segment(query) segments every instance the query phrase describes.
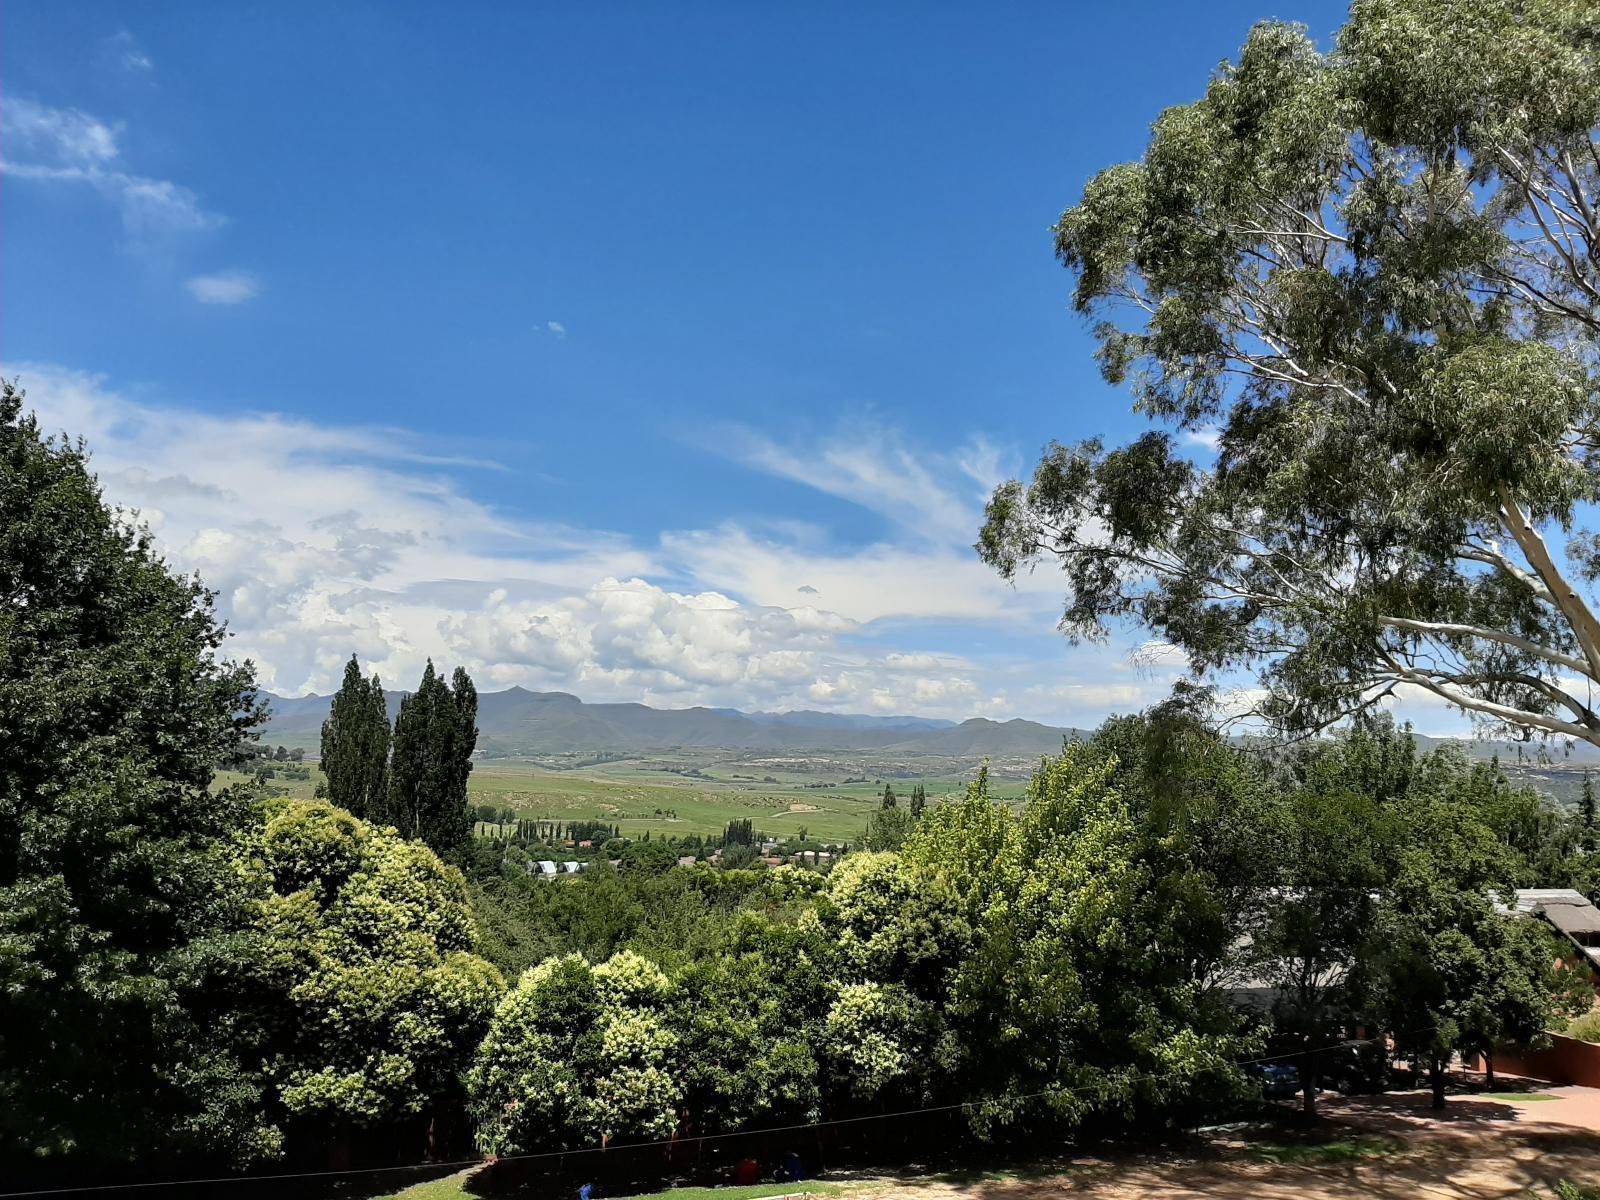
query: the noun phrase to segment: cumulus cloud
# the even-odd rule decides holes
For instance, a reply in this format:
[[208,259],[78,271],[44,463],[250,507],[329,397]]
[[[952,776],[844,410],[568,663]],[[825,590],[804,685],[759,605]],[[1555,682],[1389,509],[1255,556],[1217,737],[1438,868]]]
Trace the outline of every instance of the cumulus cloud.
[[257,295],[259,288],[257,279],[248,272],[235,270],[192,277],[186,283],[186,287],[194,298],[201,303],[211,305],[236,305],[252,299]]
[[[943,617],[1000,612],[1010,590],[975,571],[958,587],[936,576],[949,563],[886,547],[860,560],[790,543],[787,549],[823,587],[798,596],[795,582],[777,583],[786,547],[736,530],[685,531],[645,540],[521,519],[479,503],[462,490],[460,473],[490,464],[422,450],[416,438],[396,430],[327,426],[271,413],[222,416],[135,401],[93,375],[40,365],[13,364],[45,426],[85,436],[109,500],[139,511],[176,568],[202,574],[233,632],[229,653],[256,661],[264,686],[286,694],[332,690],[351,651],[397,686],[415,680],[427,656],[467,666],[484,688],[523,686],[571,690],[591,700],[641,700],[671,707],[695,704],[964,716],[1003,710],[1008,702],[978,664],[956,655],[927,652],[870,628],[878,614],[916,609]],[[931,598],[916,605],[872,600],[892,574],[912,580],[905,593]],[[747,551],[759,560],[740,588],[722,586],[713,579]]]
[[551,320],[546,322],[545,326],[546,330],[558,339],[564,339],[567,335],[567,327],[560,321]]
[[41,183],[90,187],[104,196],[118,208],[125,231],[137,241],[213,229],[225,222],[223,217],[206,209],[193,191],[172,181],[141,176],[124,169],[119,128],[78,109],[52,107],[21,97],[7,97],[0,104],[0,134],[5,150],[0,171],[15,178]]

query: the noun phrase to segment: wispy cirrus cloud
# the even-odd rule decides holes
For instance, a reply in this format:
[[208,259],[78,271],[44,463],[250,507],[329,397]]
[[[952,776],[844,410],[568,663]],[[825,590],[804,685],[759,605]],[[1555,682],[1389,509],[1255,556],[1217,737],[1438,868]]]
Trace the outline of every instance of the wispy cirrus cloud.
[[[982,503],[989,490],[1004,477],[1001,452],[984,439],[974,439],[951,455],[911,447],[891,429],[870,423],[855,423],[823,438],[779,440],[741,425],[722,426],[702,447],[768,474],[793,481],[874,512],[918,539],[961,547],[969,546],[982,522]],[[969,490],[958,490],[951,482],[959,476],[975,485]]]
[[216,229],[226,222],[224,217],[207,209],[192,190],[176,182],[142,176],[125,169],[120,128],[79,109],[51,107],[23,97],[6,97],[0,104],[0,139],[5,147],[0,172],[14,178],[42,184],[87,187],[103,195],[117,208],[127,235],[141,241]]
[[155,66],[154,61],[142,48],[132,33],[127,30],[122,30],[105,40],[103,47],[123,70],[131,73],[147,75],[154,72]]
[[255,297],[259,290],[259,282],[253,274],[236,269],[213,274],[196,276],[186,281],[186,288],[198,302],[210,305],[235,305],[243,303]]

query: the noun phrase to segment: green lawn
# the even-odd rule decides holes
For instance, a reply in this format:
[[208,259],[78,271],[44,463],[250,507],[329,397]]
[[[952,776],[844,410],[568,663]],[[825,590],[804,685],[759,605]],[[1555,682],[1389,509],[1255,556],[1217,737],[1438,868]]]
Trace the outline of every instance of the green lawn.
[[1478,1098],[1507,1102],[1530,1102],[1553,1101],[1559,1098],[1551,1094],[1535,1092],[1482,1092],[1473,1094]]
[[[636,1197],[624,1197],[619,1200],[756,1200],[760,1198],[788,1195],[838,1196],[846,1190],[840,1185],[809,1181],[796,1184],[763,1184],[709,1188],[702,1187],[678,1188]],[[480,1200],[464,1186],[470,1173],[461,1173],[414,1185],[392,1195],[388,1200]]]
[[1395,1153],[1405,1145],[1399,1139],[1376,1135],[1360,1135],[1355,1137],[1325,1141],[1311,1141],[1261,1142],[1250,1145],[1243,1152],[1246,1158],[1258,1162],[1304,1165],[1312,1165],[1359,1161]]

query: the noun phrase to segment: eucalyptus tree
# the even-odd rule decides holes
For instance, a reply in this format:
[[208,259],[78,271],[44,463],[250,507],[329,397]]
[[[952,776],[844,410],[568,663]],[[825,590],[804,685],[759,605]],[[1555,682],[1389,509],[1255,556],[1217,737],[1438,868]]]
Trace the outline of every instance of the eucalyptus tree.
[[1161,113],[1142,159],[1100,171],[1054,229],[1057,255],[1076,276],[1075,308],[1094,320],[1104,378],[1131,385],[1137,408],[1158,426],[1126,445],[1051,445],[1029,484],[1013,481],[994,491],[977,549],[1006,576],[1055,559],[1066,575],[1065,633],[1087,639],[1130,621],[1180,649],[1203,680],[1252,670],[1262,683],[1261,714],[1292,730],[1321,728],[1406,684],[1463,710],[1494,731],[1600,741],[1591,688],[1600,678],[1600,623],[1589,587],[1600,574],[1600,537],[1580,525],[1600,495],[1600,143],[1600,9],[1589,0],[1357,0],[1331,51],[1322,53],[1298,26],[1262,23],[1197,101]]

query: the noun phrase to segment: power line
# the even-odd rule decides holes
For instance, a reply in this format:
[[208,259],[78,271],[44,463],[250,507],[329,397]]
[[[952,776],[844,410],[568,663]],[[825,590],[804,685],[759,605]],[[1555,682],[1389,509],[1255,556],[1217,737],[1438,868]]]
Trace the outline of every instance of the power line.
[[[819,1121],[628,1143],[618,1147],[599,1146],[444,1162],[403,1164],[393,1166],[246,1176],[229,1176],[0,1192],[0,1200],[16,1200],[20,1198],[243,1183],[257,1183],[416,1171],[462,1169],[473,1166],[532,1161],[686,1145],[769,1134],[793,1132],[963,1110],[997,1102],[991,1098]],[[1244,1068],[1358,1044],[1360,1040],[1344,1039],[1318,1047],[1233,1062],[1230,1066]],[[1075,1088],[1051,1088],[1006,1098],[1009,1104],[1050,1097],[1064,1098],[1103,1089],[1083,1087]],[[1173,1073],[1137,1072],[1124,1081],[1153,1081],[1168,1077]],[[1409,1031],[1406,1036],[1431,1030],[1432,1025]]]

